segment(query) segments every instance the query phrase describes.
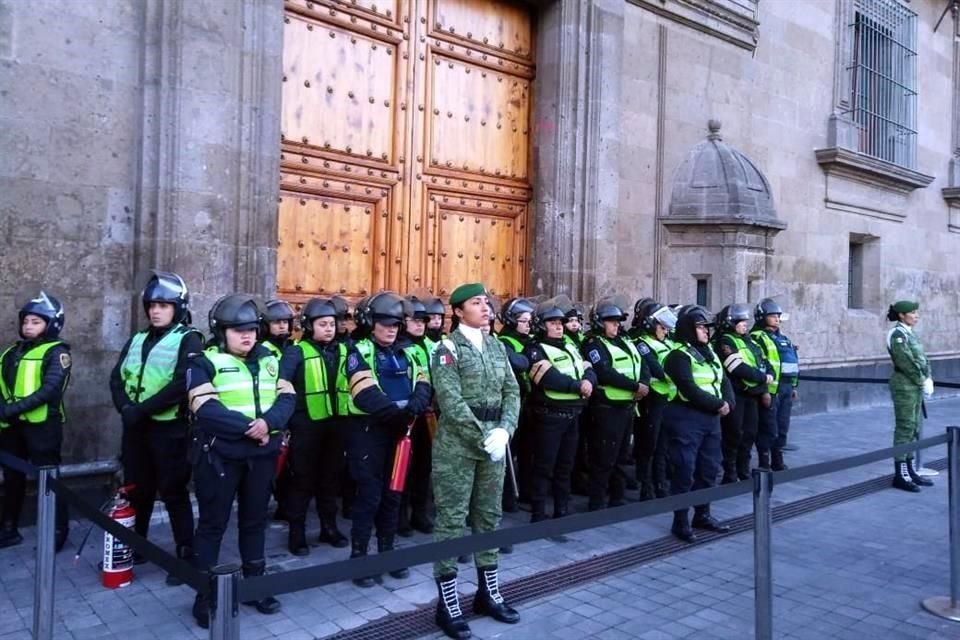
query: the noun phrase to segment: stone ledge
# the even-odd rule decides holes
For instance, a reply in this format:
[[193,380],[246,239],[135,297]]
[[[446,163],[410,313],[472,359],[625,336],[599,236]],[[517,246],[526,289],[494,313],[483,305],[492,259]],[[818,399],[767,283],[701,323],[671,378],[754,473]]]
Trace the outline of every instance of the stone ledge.
[[954,206],[960,206],[960,187],[946,187],[942,189],[942,193],[944,200],[946,200],[949,205]]
[[840,147],[833,147],[815,150],[817,161],[826,173],[846,177],[878,187],[901,193],[908,193],[918,188],[926,187],[933,181],[934,177],[881,160]]
[[[631,3],[678,23],[715,37],[752,52],[756,48],[759,37],[758,29],[759,23],[756,19],[756,10],[757,0],[742,0],[738,3],[732,3],[728,0],[627,0]],[[745,4],[754,6],[753,12],[746,10]]]

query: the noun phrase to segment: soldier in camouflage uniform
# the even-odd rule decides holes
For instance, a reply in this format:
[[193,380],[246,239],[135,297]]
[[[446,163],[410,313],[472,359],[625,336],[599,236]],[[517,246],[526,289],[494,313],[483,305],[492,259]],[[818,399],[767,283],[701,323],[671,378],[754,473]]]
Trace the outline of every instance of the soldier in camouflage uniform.
[[[911,442],[918,438],[923,398],[933,396],[933,383],[928,362],[919,339],[913,331],[913,327],[919,319],[919,303],[908,301],[899,301],[889,307],[888,320],[897,322],[887,335],[887,348],[892,360],[894,370],[889,382],[895,413],[894,446]],[[920,492],[920,486],[933,486],[932,481],[917,474],[913,464],[914,453],[910,452],[896,457],[893,487],[913,492]]]
[[[503,344],[481,330],[490,321],[490,310],[483,284],[460,285],[451,295],[450,302],[459,326],[437,346],[432,359],[432,372],[439,413],[439,423],[433,446],[433,486],[437,515],[433,539],[440,541],[461,536],[468,515],[475,533],[493,531],[500,522],[505,460],[509,438],[516,429],[520,407],[520,393]],[[434,571],[439,593],[436,623],[450,638],[469,638],[471,633],[461,610],[457,590],[457,560],[452,558],[435,563]],[[517,623],[519,614],[505,603],[499,591],[496,549],[475,553],[479,587],[474,600],[474,612],[508,623]]]

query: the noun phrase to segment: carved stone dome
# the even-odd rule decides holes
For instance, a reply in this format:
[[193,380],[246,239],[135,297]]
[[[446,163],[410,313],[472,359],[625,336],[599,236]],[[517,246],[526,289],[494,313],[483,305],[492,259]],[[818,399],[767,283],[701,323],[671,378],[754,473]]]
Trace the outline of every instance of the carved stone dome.
[[778,219],[769,183],[762,173],[749,158],[723,141],[719,133],[721,124],[718,120],[711,120],[708,125],[710,134],[689,151],[675,172],[669,211],[663,222],[667,224],[740,224],[782,229],[787,225]]

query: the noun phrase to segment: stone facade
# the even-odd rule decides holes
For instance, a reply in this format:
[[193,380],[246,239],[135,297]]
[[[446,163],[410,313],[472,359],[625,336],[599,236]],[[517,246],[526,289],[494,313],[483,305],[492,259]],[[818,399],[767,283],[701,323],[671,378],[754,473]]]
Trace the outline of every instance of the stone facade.
[[[774,294],[793,317],[784,328],[800,345],[807,365],[876,368],[884,361],[885,304],[899,297],[919,298],[924,306],[923,337],[945,372],[960,352],[956,256],[960,231],[959,52],[953,15],[932,33],[946,0],[915,0],[908,5],[919,16],[918,159],[913,171],[892,175],[849,153],[850,133],[837,108],[847,97],[838,61],[850,47],[845,30],[852,0],[759,3],[748,0],[540,0],[534,141],[535,225],[529,293],[565,292],[585,301],[606,294],[653,295],[668,302],[694,301],[698,279],[707,279],[711,307]],[[43,286],[67,303],[66,338],[73,343],[76,373],[68,398],[71,426],[65,452],[69,461],[104,459],[116,454],[119,427],[106,392],[106,378],[126,337],[141,321],[137,294],[151,267],[179,271],[193,289],[198,321],[218,294],[238,290],[266,296],[275,288],[283,2],[279,0],[0,0],[0,308],[6,309],[0,341],[16,338],[13,309]],[[761,175],[776,217],[762,224],[736,218],[695,226],[670,216],[683,159],[707,139],[711,119],[722,122],[721,137]],[[862,309],[846,307],[850,242],[863,244]],[[817,409],[857,402],[861,395],[811,401]]]

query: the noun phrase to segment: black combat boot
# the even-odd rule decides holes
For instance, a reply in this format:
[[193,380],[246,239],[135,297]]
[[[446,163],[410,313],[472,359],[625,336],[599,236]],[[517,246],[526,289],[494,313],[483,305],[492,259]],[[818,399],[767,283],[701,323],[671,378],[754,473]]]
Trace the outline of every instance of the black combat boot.
[[[176,550],[176,557],[187,562],[192,562],[193,558],[193,550],[191,546],[187,545],[177,545]],[[167,586],[178,586],[183,584],[183,581],[178,577],[173,574],[168,574],[166,581]]]
[[477,568],[478,578],[478,590],[474,598],[473,608],[475,613],[479,615],[487,615],[500,622],[511,624],[519,622],[519,615],[517,611],[507,605],[499,591],[498,570],[496,565]]
[[723,465],[723,474],[721,482],[723,484],[729,484],[738,482],[740,479],[737,473],[737,467],[735,462],[724,460]]
[[736,471],[739,480],[745,480],[750,478],[750,472],[751,454],[749,450],[747,451],[739,451],[737,456],[736,465]]
[[787,470],[789,467],[784,463],[783,450],[778,448],[771,451],[771,469],[776,472]]
[[309,546],[306,540],[305,528],[303,523],[292,523],[291,521],[288,534],[288,549],[291,554],[295,556],[302,557],[309,555],[310,551]]
[[934,482],[928,478],[925,477],[918,474],[914,467],[914,461],[912,457],[906,460],[909,475],[913,483],[920,486],[934,486]]
[[[375,576],[369,576],[353,578],[352,582],[357,586],[363,588],[369,588],[374,586],[383,580],[379,574]],[[364,557],[367,555],[368,541],[363,541],[353,540],[350,558]]]
[[895,461],[895,472],[892,484],[893,487],[910,492],[920,492],[922,488],[913,482],[909,473],[908,463],[905,461]]
[[[262,599],[258,600],[243,601],[244,605],[255,607],[260,614],[270,615],[278,613],[282,607],[280,602],[272,596],[268,596]],[[257,560],[242,564],[243,578],[264,576],[266,569],[266,565],[265,560]]]
[[689,543],[695,543],[697,539],[690,525],[688,517],[688,509],[674,511],[674,517],[671,529],[671,533],[682,541]]
[[205,594],[197,593],[192,608],[192,614],[198,626],[204,629],[209,629],[209,613],[210,605],[209,596]]
[[346,548],[349,544],[348,540],[337,528],[335,516],[334,518],[321,520],[321,530],[318,539],[319,542],[329,544],[336,548]]
[[[562,518],[568,515],[569,510],[568,503],[564,501],[555,499],[554,504],[554,510],[553,517],[556,519]],[[563,534],[557,534],[546,538],[549,540],[558,543],[564,543],[569,542],[569,538]]]
[[770,470],[771,466],[770,453],[769,451],[758,451],[758,468],[764,470]]
[[715,518],[711,515],[709,505],[695,506],[693,519],[691,523],[692,528],[694,528],[721,533],[726,533],[730,531],[730,527],[722,524]]
[[397,535],[404,537],[410,537],[413,535],[414,531],[410,521],[409,501],[404,497],[401,502],[398,517],[398,522]]
[[[378,553],[384,553],[394,550],[395,540],[393,536],[384,536],[382,537],[378,537]],[[397,579],[404,579],[409,577],[410,573],[408,568],[400,568],[389,572],[390,576]]]
[[464,640],[470,638],[472,634],[460,607],[459,596],[457,589],[457,578],[456,574],[435,578],[439,595],[435,620],[440,629],[449,637],[459,640]]

